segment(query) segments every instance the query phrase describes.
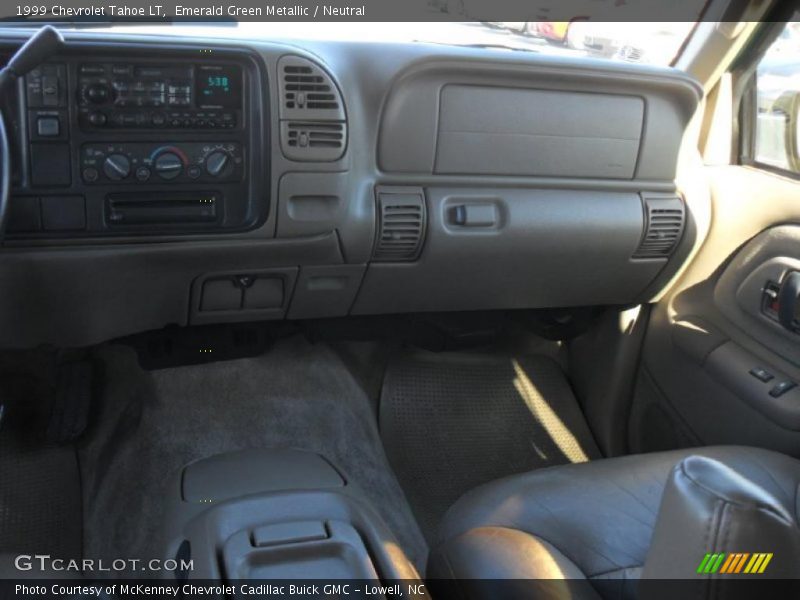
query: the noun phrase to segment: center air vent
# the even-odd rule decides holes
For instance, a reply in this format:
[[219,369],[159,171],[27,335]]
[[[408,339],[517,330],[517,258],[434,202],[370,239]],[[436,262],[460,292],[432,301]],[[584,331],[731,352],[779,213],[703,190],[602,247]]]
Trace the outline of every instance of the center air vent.
[[332,86],[320,72],[311,66],[304,66],[284,65],[282,76],[284,85],[284,100],[286,108],[311,109],[339,109],[339,102],[337,96]]
[[319,65],[307,59],[296,56],[284,56],[279,61],[279,74],[281,102],[280,111],[280,119],[330,120],[345,121],[345,114],[342,99],[338,89],[333,80]]
[[378,237],[373,256],[374,261],[389,262],[410,261],[417,258],[421,250],[424,234],[426,218],[424,198],[422,190],[389,191],[384,189],[378,191],[378,204],[379,224]]
[[320,65],[300,56],[284,56],[278,62],[280,100],[279,113],[281,121],[281,145],[284,155],[291,160],[302,161],[334,161],[342,156],[346,148],[347,128],[344,104],[340,93],[332,78]]
[[289,159],[301,161],[330,161],[338,159],[344,151],[346,136],[346,124],[341,122],[311,122],[285,121],[281,124],[281,136],[284,153]]
[[682,200],[676,197],[668,198],[643,197],[645,213],[645,228],[642,240],[633,257],[638,258],[651,258],[668,257],[675,249],[682,236],[685,224],[685,208]]

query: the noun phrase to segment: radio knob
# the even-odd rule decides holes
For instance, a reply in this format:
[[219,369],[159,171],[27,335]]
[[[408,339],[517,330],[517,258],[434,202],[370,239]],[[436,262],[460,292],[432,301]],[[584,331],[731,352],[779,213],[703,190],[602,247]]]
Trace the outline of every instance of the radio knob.
[[85,91],[86,100],[93,104],[102,104],[107,102],[111,97],[111,91],[108,85],[100,83],[95,83],[88,86]]
[[168,180],[173,179],[180,175],[183,168],[183,163],[180,157],[176,154],[172,152],[164,152],[157,157],[154,163],[155,172],[162,178]]
[[130,162],[127,156],[120,154],[111,154],[105,158],[103,165],[103,171],[108,178],[112,180],[121,180],[127,177],[130,173]]
[[107,116],[103,113],[98,111],[94,111],[88,114],[88,119],[89,123],[94,126],[100,127],[105,125],[107,121]]
[[230,163],[230,155],[222,151],[214,151],[207,156],[205,163],[206,171],[213,177],[217,177],[223,174],[223,173]]

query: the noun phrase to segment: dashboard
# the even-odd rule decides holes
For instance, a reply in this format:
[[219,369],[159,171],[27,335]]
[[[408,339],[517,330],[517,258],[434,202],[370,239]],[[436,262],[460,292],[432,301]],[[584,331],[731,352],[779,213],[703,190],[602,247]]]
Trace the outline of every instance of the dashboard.
[[[678,182],[679,156],[702,92],[694,80],[675,70],[596,61],[432,45],[365,42],[219,40],[79,31],[65,33],[68,49],[22,79],[5,115],[13,147],[10,215],[0,262],[0,279],[11,284],[0,300],[0,344],[16,348],[48,343],[77,347],[164,326],[416,312],[634,304],[651,298],[674,275],[698,239],[693,214],[707,200],[686,194]],[[22,33],[8,29],[0,40],[8,54],[23,41]]]

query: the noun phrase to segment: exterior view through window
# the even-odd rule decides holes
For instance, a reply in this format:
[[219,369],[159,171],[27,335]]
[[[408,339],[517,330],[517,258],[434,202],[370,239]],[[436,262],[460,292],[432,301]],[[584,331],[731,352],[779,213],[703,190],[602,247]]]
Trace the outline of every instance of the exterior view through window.
[[800,40],[800,22],[791,22],[786,25],[767,51],[757,68],[756,83],[755,160],[759,163],[800,174],[800,153],[798,153],[800,130]]
[[[594,21],[585,17],[577,17],[569,22],[536,21],[532,22],[351,23],[275,23],[255,22],[221,23],[217,27],[177,26],[168,28],[171,35],[197,35],[205,32],[218,37],[259,39],[284,38],[374,42],[417,42],[477,47],[572,57],[587,57],[657,65],[669,65],[696,24],[690,21],[674,22],[620,22]],[[150,30],[155,33],[164,33],[165,27],[149,27],[145,25],[127,28],[121,25],[114,30],[126,29],[137,34]],[[703,2],[697,2],[698,14]]]

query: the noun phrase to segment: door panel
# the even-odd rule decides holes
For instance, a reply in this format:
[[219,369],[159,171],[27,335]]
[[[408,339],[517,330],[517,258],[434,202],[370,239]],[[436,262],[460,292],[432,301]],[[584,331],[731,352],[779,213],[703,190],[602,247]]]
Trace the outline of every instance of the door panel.
[[[769,392],[782,381],[800,382],[800,335],[786,331],[762,308],[764,286],[769,282],[780,283],[787,272],[800,266],[800,183],[791,177],[746,166],[705,168],[710,183],[713,216],[706,240],[677,283],[653,309],[635,392],[628,439],[633,452],[699,444],[747,444],[765,447],[800,456],[800,386],[776,397]],[[750,372],[760,368],[772,376],[767,382],[761,379]]]

